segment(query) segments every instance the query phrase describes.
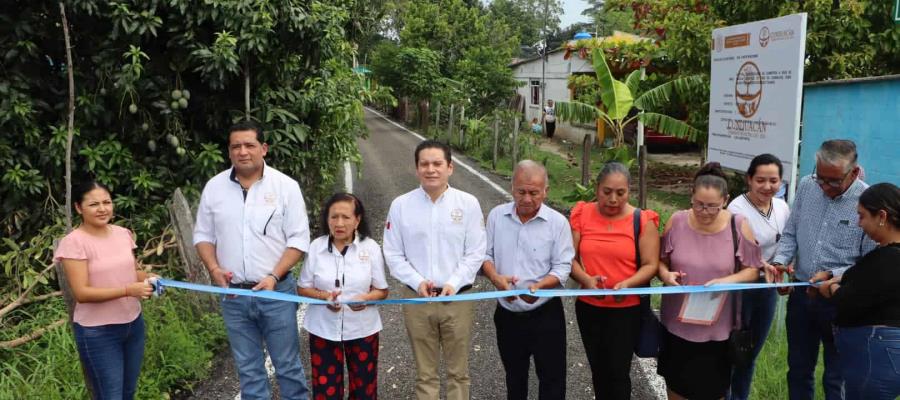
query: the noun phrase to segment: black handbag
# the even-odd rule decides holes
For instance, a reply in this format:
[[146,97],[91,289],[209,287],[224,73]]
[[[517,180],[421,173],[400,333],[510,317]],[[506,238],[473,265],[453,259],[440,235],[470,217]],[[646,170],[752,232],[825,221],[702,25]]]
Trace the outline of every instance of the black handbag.
[[[749,367],[753,360],[753,336],[751,330],[744,327],[742,319],[738,314],[738,305],[742,296],[740,291],[735,291],[731,293],[734,297],[732,300],[732,312],[735,325],[730,333],[728,340],[729,357],[733,366],[741,368],[745,368]],[[737,256],[738,248],[738,241],[737,230],[735,224],[735,217],[732,213],[731,220],[731,229],[735,258],[735,262],[734,273],[740,272],[740,262]]]
[[[634,351],[635,356],[643,358],[657,357],[659,352],[661,332],[661,324],[651,307],[651,302],[650,295],[640,295],[640,326],[638,339],[635,344]],[[636,268],[640,270],[641,262],[639,245],[640,225],[640,209],[635,209],[633,216],[633,224],[635,244],[636,264]]]

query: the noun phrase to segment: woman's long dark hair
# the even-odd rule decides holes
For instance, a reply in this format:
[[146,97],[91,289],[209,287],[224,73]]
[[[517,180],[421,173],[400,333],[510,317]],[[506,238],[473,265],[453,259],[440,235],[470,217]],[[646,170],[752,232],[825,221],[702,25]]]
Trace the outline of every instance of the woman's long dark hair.
[[887,215],[887,222],[895,228],[900,228],[900,188],[893,184],[885,182],[876,184],[868,188],[860,195],[859,204],[873,215],[877,215],[879,211],[884,210]]
[[320,217],[320,235],[330,235],[328,224],[328,218],[331,206],[338,202],[351,202],[354,206],[354,215],[360,219],[356,232],[359,236],[360,241],[365,239],[371,236],[370,230],[363,204],[355,195],[348,193],[341,192],[333,195],[324,202]]

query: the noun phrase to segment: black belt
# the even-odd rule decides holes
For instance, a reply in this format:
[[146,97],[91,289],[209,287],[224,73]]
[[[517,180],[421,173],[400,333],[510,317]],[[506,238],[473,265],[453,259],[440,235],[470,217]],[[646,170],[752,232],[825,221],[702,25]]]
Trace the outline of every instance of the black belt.
[[242,282],[240,283],[229,283],[229,288],[250,289],[251,289],[258,285],[258,282]]

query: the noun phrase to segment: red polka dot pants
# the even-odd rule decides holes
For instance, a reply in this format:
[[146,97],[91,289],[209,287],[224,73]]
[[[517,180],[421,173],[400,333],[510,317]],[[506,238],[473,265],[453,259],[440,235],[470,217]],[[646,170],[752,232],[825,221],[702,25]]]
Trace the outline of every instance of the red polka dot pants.
[[313,400],[342,400],[344,396],[344,363],[349,371],[348,388],[350,400],[377,400],[377,368],[378,346],[378,332],[368,337],[340,342],[331,341],[309,334],[310,344]]

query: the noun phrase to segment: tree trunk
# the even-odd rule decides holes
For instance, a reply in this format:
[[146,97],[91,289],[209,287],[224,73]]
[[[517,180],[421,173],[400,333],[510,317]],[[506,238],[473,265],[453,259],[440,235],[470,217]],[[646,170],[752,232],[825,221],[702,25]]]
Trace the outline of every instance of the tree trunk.
[[[66,198],[65,211],[67,232],[71,231],[73,225],[71,212],[72,208],[72,202],[71,159],[72,145],[74,133],[75,100],[74,69],[71,52],[71,44],[64,2],[60,0],[59,5],[65,45],[69,95],[67,125],[66,164],[65,182],[66,188]],[[71,323],[74,314],[75,300],[61,263],[57,263],[55,267],[57,274],[57,280],[65,301],[68,313],[68,321],[71,329]],[[80,364],[88,397],[93,398],[93,390],[83,363]],[[58,243],[54,243],[54,250]]]
[[250,62],[249,57],[245,62],[244,74],[245,76],[244,89],[244,93],[245,119],[250,120],[251,113],[250,108]]

